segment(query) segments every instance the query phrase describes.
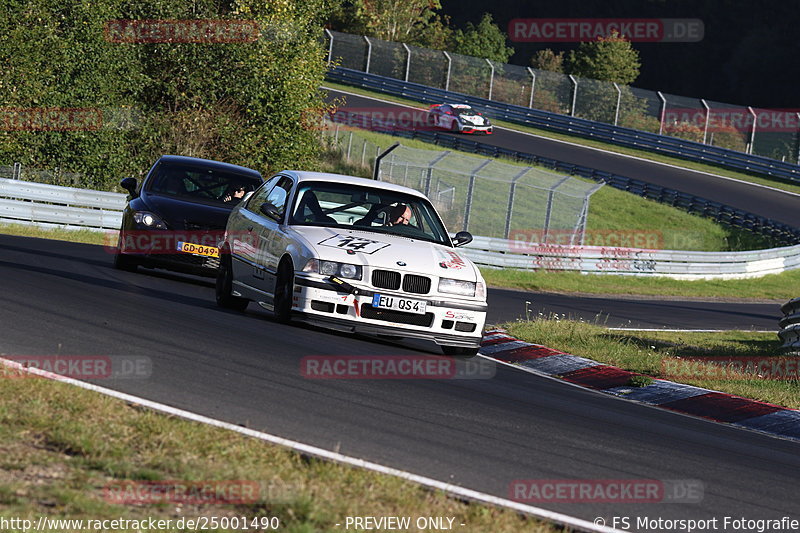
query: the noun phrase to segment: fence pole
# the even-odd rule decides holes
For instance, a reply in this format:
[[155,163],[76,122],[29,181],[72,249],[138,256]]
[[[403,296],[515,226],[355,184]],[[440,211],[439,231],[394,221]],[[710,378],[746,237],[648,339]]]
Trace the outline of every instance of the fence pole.
[[349,162],[350,161],[353,136],[353,132],[351,130],[348,142],[347,153],[346,158]]
[[536,74],[532,67],[527,67],[529,73],[531,74],[532,80],[530,95],[529,104],[529,108],[533,108],[534,92],[535,88],[536,76]]
[[749,149],[748,153],[752,155],[753,154],[754,142],[756,130],[757,116],[752,107],[748,107],[748,111],[749,111],[753,118],[753,123],[751,128],[750,137]]
[[[797,143],[797,161],[799,165],[800,163],[800,128],[798,132]],[[798,121],[800,121],[800,113],[796,113],[796,118],[797,116]]]
[[404,43],[401,43],[405,50],[406,50],[407,56],[406,62],[405,77],[404,81],[408,83],[410,70],[411,60],[411,51],[409,47]]
[[553,186],[548,190],[548,195],[542,239],[543,243],[547,243],[548,236],[551,217],[552,211],[552,206],[556,189],[565,182],[570,179],[570,176],[565,176]]
[[371,57],[372,46],[370,41],[368,37],[365,36],[362,38],[366,41],[367,45],[367,51],[366,64],[365,73],[369,73]]
[[493,82],[495,70],[495,68],[491,61],[489,59],[485,58],[485,60],[490,67],[491,68],[489,84],[489,90],[488,99],[490,100],[492,99],[493,87]]
[[570,116],[575,116],[576,102],[578,85],[577,81],[573,75],[568,75],[569,78],[573,84],[573,92],[572,99]]
[[326,27],[324,30],[325,34],[329,37],[329,45],[327,63],[329,66],[332,60],[332,54],[334,39],[334,37],[330,30],[329,31]]
[[446,77],[445,86],[445,91],[449,91],[449,87],[451,75],[451,71],[452,61],[451,57],[446,51],[442,51],[443,54],[446,58],[448,62]]
[[526,167],[513,178],[511,182],[507,210],[507,217],[504,230],[504,238],[508,239],[510,234],[510,230],[513,212],[516,184],[519,179],[532,169],[532,167]]
[[367,141],[368,140],[364,139],[362,147],[361,164],[363,167],[365,163],[365,158],[367,147]]
[[660,122],[659,135],[663,134],[665,116],[667,103],[666,99],[659,90],[657,93],[662,102],[662,107],[660,115]]
[[470,175],[465,208],[465,214],[463,226],[463,231],[468,231],[470,217],[473,197],[475,181],[478,173],[485,167],[493,161],[491,159],[487,159],[472,171]]
[[706,110],[706,113],[704,129],[703,144],[707,144],[707,137],[710,115],[710,108],[704,99],[700,99],[701,102]]
[[424,192],[425,196],[428,197],[430,192],[430,186],[431,184],[433,167],[437,164],[448,155],[452,152],[449,151],[445,151],[431,161],[428,166],[426,174]]
[[620,109],[621,99],[621,90],[616,82],[613,83],[613,84],[617,92],[617,99],[615,115],[614,121],[614,125],[617,126],[618,125],[618,121]]

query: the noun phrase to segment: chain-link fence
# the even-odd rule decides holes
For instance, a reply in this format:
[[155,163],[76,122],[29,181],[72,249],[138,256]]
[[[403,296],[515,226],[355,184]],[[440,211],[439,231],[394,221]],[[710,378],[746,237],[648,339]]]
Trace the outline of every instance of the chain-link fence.
[[800,163],[800,113],[754,108],[680,96],[509,64],[503,64],[484,59],[326,30],[329,41],[329,60],[344,67],[465,94],[650,132],[663,134],[785,161]]
[[[433,202],[446,225],[451,231],[466,230],[480,236],[512,239],[521,237],[528,241],[564,244],[582,244],[585,230],[590,196],[603,185],[573,177],[561,175],[537,168],[511,164],[494,159],[480,158],[457,152],[416,149],[400,145],[381,161],[379,179],[412,188],[422,192]],[[325,130],[330,140],[349,162],[373,164],[381,148],[363,138],[354,130],[330,123]]]

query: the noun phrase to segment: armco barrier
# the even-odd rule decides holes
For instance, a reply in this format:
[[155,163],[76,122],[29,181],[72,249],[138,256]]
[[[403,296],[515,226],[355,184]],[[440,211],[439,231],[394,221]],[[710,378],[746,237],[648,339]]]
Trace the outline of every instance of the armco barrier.
[[125,204],[125,194],[64,187],[25,181],[6,179],[0,179],[0,222],[21,224],[32,223],[78,229],[119,229],[121,224],[121,212]]
[[535,109],[504,103],[430,87],[414,83],[339,67],[329,69],[327,76],[328,80],[430,104],[448,102],[466,103],[487,111],[496,119],[561,133],[589,138],[621,146],[656,152],[691,161],[708,163],[735,170],[760,174],[793,182],[800,182],[800,166],[768,158],[664,135],[655,134]]
[[800,298],[796,298],[784,304],[781,309],[785,316],[778,322],[781,329],[778,334],[783,343],[782,347],[788,351],[800,352]]
[[[727,279],[753,277],[800,268],[800,245],[759,251],[712,253],[587,246],[540,245],[517,241],[476,236],[472,242],[461,250],[479,265],[532,270],[570,270],[590,273],[672,277],[676,279]],[[79,189],[14,180],[0,179],[0,222],[104,230],[120,228],[121,211],[125,204],[125,194]]]
[[758,277],[800,268],[800,245],[789,247],[755,251],[731,252],[693,252],[610,247],[539,244],[502,239],[475,237],[471,243],[462,248],[467,256],[477,264],[492,267],[529,270],[572,271],[585,273],[645,276],[661,276],[684,280],[703,279],[734,279]]
[[395,128],[392,124],[359,114],[339,111],[331,117],[333,121],[402,137],[421,140],[449,148],[492,157],[505,157],[529,164],[546,166],[562,173],[566,173],[603,182],[615,188],[622,190],[703,216],[713,219],[718,222],[743,229],[769,237],[776,243],[788,245],[800,244],[800,229],[796,228],[717,202],[676,190],[583,166],[568,163],[527,153],[502,148],[447,134],[424,130],[410,130],[406,128]]

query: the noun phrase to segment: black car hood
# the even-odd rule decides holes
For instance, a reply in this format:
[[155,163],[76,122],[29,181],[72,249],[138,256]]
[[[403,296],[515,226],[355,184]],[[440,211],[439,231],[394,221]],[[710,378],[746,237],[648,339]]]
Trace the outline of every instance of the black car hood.
[[172,230],[224,230],[229,214],[236,204],[231,202],[230,207],[208,203],[191,202],[176,197],[148,194],[140,197],[147,209],[161,217]]

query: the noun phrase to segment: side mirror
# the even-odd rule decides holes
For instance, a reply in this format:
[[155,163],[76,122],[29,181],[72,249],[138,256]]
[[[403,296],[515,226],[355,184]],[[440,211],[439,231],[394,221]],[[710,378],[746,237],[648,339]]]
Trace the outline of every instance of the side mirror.
[[281,218],[282,214],[275,205],[270,202],[264,202],[260,207],[261,213],[268,217],[277,221]]
[[136,197],[137,180],[132,177],[128,177],[121,180],[119,185],[130,194],[131,197]]
[[453,244],[457,247],[465,245],[472,242],[473,238],[472,234],[466,231],[460,231],[456,233],[456,234],[453,240]]

